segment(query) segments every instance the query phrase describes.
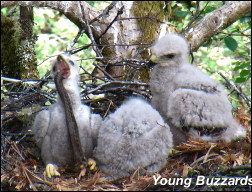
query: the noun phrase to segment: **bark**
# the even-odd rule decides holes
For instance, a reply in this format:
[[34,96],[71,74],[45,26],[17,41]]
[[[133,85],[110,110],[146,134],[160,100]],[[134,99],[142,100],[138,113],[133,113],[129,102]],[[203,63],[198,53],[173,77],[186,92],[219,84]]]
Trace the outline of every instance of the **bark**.
[[37,62],[35,50],[34,44],[35,46],[35,38],[33,35],[33,18],[34,20],[33,12],[33,8],[31,7],[26,7],[20,6],[20,18],[19,20],[21,28],[22,28],[20,46],[18,52],[16,52],[20,55],[19,64],[18,62],[20,69],[21,67],[21,78],[35,78],[38,76],[38,72],[36,66],[37,66]]
[[31,39],[33,34],[33,18],[34,20],[33,13],[33,8],[31,7],[26,7],[20,6],[20,21],[21,27],[23,31],[23,35],[22,33],[23,39]]
[[221,31],[229,26],[237,20],[245,15],[251,11],[251,1],[227,1],[224,5],[217,9],[209,13],[198,22],[195,26],[191,28],[189,32],[185,35],[189,41],[192,51],[197,51],[200,46],[201,45],[210,38]]
[[[64,14],[67,18],[80,28],[86,24],[83,20],[83,16],[80,8],[79,1],[1,1],[1,8],[6,7],[15,6],[34,7],[48,7],[55,10],[59,11]],[[101,13],[101,11],[93,9],[90,5],[84,2],[80,3],[84,6],[85,12],[85,18],[89,20],[90,21],[96,17]]]
[[[79,1],[1,1],[1,8],[5,7],[14,6],[34,7],[48,7],[59,11],[65,15],[68,19],[79,27],[83,26],[85,24],[82,17],[82,13],[79,5]],[[88,20],[91,20],[98,16],[101,11],[96,10],[91,8],[88,3],[82,2],[82,4],[85,8],[85,15]]]
[[[113,8],[110,12],[109,16],[104,18],[98,22],[94,22],[93,26],[102,30],[100,31],[105,31],[108,25],[113,22],[113,24],[103,36],[100,42],[97,42],[103,45],[120,45],[118,46],[108,46],[103,48],[102,55],[112,59],[116,62],[122,63],[125,58],[146,59],[150,54],[143,54],[144,49],[145,49],[156,39],[161,29],[161,25],[150,19],[146,18],[147,17],[151,18],[156,16],[161,12],[163,6],[159,6],[160,3],[155,2],[151,4],[150,2],[145,2],[119,1]],[[125,79],[120,76],[130,75],[128,70],[122,67],[115,67],[107,67],[106,70],[116,78]],[[135,79],[139,79],[144,80],[147,72],[142,71],[142,74],[138,74]],[[164,16],[160,16],[159,19],[164,21]],[[141,10],[140,7],[144,7],[146,9]],[[153,11],[151,14],[151,10],[155,10],[157,13]],[[143,19],[133,19],[135,18],[145,18]],[[117,16],[117,18],[114,22],[114,20]],[[156,6],[156,8],[152,7]]]

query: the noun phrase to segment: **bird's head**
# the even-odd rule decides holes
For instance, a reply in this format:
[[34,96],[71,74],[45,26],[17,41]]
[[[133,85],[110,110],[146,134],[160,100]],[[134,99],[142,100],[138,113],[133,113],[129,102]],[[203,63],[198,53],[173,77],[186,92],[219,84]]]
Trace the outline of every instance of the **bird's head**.
[[52,74],[53,78],[58,72],[63,78],[64,79],[71,79],[75,78],[75,79],[79,80],[79,70],[78,66],[68,53],[64,53],[57,56],[56,60],[53,62],[52,67]]
[[151,48],[152,55],[151,60],[153,62],[162,66],[175,66],[187,62],[188,56],[188,50],[189,52],[187,41],[181,36],[177,34],[168,34],[157,40]]

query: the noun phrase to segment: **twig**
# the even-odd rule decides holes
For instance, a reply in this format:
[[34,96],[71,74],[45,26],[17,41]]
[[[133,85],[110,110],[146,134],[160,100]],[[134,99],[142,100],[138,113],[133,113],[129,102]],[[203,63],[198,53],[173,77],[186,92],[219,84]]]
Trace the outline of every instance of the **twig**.
[[109,88],[102,90],[97,90],[96,93],[97,94],[105,93],[110,92],[116,92],[124,90],[126,91],[130,91],[136,93],[137,93],[137,95],[146,97],[146,98],[150,99],[151,97],[152,96],[148,93],[144,91],[142,91],[135,89],[127,87],[112,87],[114,88]]
[[98,47],[97,46],[95,39],[94,39],[92,31],[88,20],[85,18],[84,9],[83,4],[82,6],[81,2],[79,2],[81,9],[82,14],[83,16],[82,18],[86,25],[88,31],[89,37],[91,41],[94,46],[94,50],[99,57],[103,57]]
[[115,106],[111,100],[109,100],[109,105],[104,115],[104,117],[106,117],[112,104]]
[[107,86],[112,84],[127,85],[135,85],[144,86],[148,86],[148,83],[139,82],[127,81],[110,81],[105,83],[100,85],[94,89],[93,89],[89,91],[87,91],[87,94],[93,93],[94,92]]
[[[92,79],[90,80],[97,79],[98,79],[102,81],[104,81],[106,80],[99,77],[95,76],[87,71],[84,67],[81,66],[81,68],[85,73],[86,74],[92,77]],[[87,79],[83,80],[85,81],[89,80]]]
[[[136,43],[132,44],[100,44],[98,45],[103,47],[118,46],[127,46],[125,47],[132,46],[145,46],[149,47],[152,45],[149,43]],[[96,44],[92,44],[93,43],[80,47],[76,48],[72,50],[70,50],[72,54],[74,54],[84,49],[86,49],[90,47],[91,46],[97,46]]]
[[205,163],[207,160],[209,156],[210,151],[215,147],[216,147],[216,144],[211,144],[211,145],[209,149],[204,157],[203,163]]
[[23,172],[23,173],[29,182],[31,186],[31,187],[34,191],[38,191],[34,184],[33,183],[28,175],[26,170],[28,169],[23,165],[25,164],[21,163],[22,168]]
[[45,80],[38,79],[24,80],[17,79],[13,78],[5,77],[1,77],[1,80],[15,83],[20,83],[33,84],[37,84],[38,81],[43,81]]
[[233,166],[221,169],[219,172],[219,174],[221,174],[233,171],[246,170],[251,171],[251,164],[247,164],[245,165]]
[[[66,49],[68,50],[71,50],[77,42],[82,33],[83,33],[84,29],[83,28],[79,28],[78,34],[76,36],[73,41],[69,46],[70,47]],[[71,51],[70,52],[71,54]]]
[[12,142],[8,141],[10,142],[13,149],[22,159],[23,160],[25,161],[25,159],[22,155],[22,154],[18,148],[15,142]]
[[29,136],[33,136],[33,133],[31,132],[27,132],[13,133],[8,132],[4,131],[2,131],[1,134],[5,136],[26,136],[24,137]]
[[120,18],[115,21],[129,20],[132,20],[136,19],[134,20],[143,19],[147,19],[154,20],[161,24],[167,24],[167,22],[164,22],[160,20],[157,18],[155,17],[157,16],[152,16],[146,15],[148,16],[140,17],[132,17]]
[[225,79],[226,82],[237,92],[239,96],[241,96],[243,100],[244,100],[248,107],[251,107],[250,102],[251,102],[243,92],[237,88],[237,87],[233,82],[229,80],[220,72],[218,72],[219,75],[224,79]]
[[115,17],[112,21],[107,27],[104,31],[96,40],[97,41],[104,35],[116,20],[117,20],[118,16],[122,14],[123,12],[124,7],[121,7],[118,11],[116,16]]
[[98,65],[94,63],[92,64],[101,71],[108,77],[113,80],[115,80],[109,73],[105,71]]
[[[200,163],[198,162],[203,161],[202,164],[206,163],[208,161],[205,161],[205,156],[203,156],[199,158],[190,165],[190,167],[194,167],[194,166],[198,164],[196,163]],[[214,157],[214,156],[218,156],[218,154],[214,154],[216,153],[207,155],[207,158]]]
[[39,177],[33,173],[28,169],[26,169],[33,177],[41,181],[46,184],[50,185],[50,186],[54,185],[54,183],[44,180]]
[[15,6],[11,11],[8,15],[7,13],[7,17],[9,17],[13,16],[13,14],[17,11],[17,7],[19,6]]
[[229,36],[244,36],[251,37],[251,35],[249,35],[243,34],[241,31],[241,34],[237,34],[229,33],[221,32],[221,34],[225,34]]
[[108,14],[111,9],[119,2],[117,1],[112,1],[112,3],[104,9],[102,13],[98,16],[89,22],[91,24],[95,22],[96,21],[97,21],[102,17],[103,17]]
[[[75,50],[73,49],[72,49],[74,45],[77,41],[81,34],[83,33],[84,29],[82,28],[83,29],[79,29],[79,31],[72,44],[70,45],[68,50],[73,54],[74,54],[84,49],[86,49],[93,45],[94,44],[89,44],[85,46],[84,46],[80,49]],[[89,26],[90,25],[96,21],[97,21],[102,17],[103,17],[108,14],[108,12],[119,2],[117,1],[113,1],[109,6],[105,8],[101,14],[89,22]],[[83,14],[84,12],[83,7],[82,9],[81,7],[82,11],[83,16],[85,14]],[[80,6],[82,7],[81,3]],[[99,39],[101,36],[98,38]],[[85,30],[86,32],[86,29]]]
[[199,6],[200,2],[201,1],[197,1],[196,8],[196,13],[195,14],[192,18],[188,24],[182,31],[183,34],[184,30],[186,32],[188,32],[190,27],[192,24],[200,15],[205,9],[207,6],[209,2],[207,2],[204,8],[200,11],[200,4]]

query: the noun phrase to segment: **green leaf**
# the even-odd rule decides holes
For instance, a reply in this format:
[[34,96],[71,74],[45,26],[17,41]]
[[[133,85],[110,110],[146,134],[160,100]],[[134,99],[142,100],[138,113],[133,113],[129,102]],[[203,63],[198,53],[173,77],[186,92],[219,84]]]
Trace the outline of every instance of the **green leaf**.
[[230,50],[234,52],[238,46],[238,44],[236,40],[235,39],[231,37],[228,37],[224,39],[224,41],[226,45]]
[[242,77],[249,78],[251,76],[250,71],[251,70],[243,69],[240,73],[241,78]]
[[206,14],[210,12],[211,12],[217,8],[212,6],[207,6],[204,12],[204,14]]
[[238,77],[237,77],[234,82],[237,83],[242,83],[248,80],[246,79],[248,78]]
[[251,20],[251,18],[249,17],[244,17],[240,19],[240,22],[243,23],[250,22]]
[[234,67],[233,71],[238,71],[239,69],[243,69],[249,66],[251,64],[247,63],[244,63],[239,65],[235,67]]
[[240,20],[241,23],[250,22],[251,20],[251,13],[246,14],[244,17],[243,16]]
[[242,63],[239,61],[234,61],[236,62],[232,62],[231,65],[240,65]]
[[178,17],[183,18],[189,13],[186,11],[177,11],[176,14]]

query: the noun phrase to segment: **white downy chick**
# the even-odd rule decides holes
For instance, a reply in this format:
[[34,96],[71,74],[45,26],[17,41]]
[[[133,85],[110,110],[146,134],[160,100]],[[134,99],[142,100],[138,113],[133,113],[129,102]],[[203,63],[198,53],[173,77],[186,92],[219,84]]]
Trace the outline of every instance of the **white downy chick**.
[[[34,137],[38,146],[41,150],[41,155],[43,160],[46,165],[46,170],[45,172],[48,177],[61,175],[57,170],[57,166],[73,166],[73,152],[67,127],[63,104],[59,96],[58,95],[57,102],[53,104],[46,110],[41,111],[37,114],[32,127],[32,132],[34,133]],[[95,114],[91,114],[90,109],[88,106],[81,104],[80,92],[78,83],[80,78],[78,65],[76,64],[68,54],[62,54],[57,57],[52,66],[52,76],[54,77],[56,70],[62,70],[63,83],[71,102],[74,115],[78,126],[82,150],[86,158],[91,157],[94,148],[93,141],[96,140],[94,133],[96,133],[102,119],[100,116]]]
[[173,146],[172,134],[169,127],[163,120],[159,113],[149,104],[145,101],[139,98],[131,98],[120,106],[116,111],[108,116],[103,122],[99,131],[97,148],[94,150],[94,155],[101,170],[102,170],[109,174],[109,180],[117,179],[129,176],[140,167],[141,174],[152,174],[162,169],[165,165],[167,161],[169,151]]
[[175,34],[168,34],[156,41],[152,48],[152,60],[158,64],[153,69],[151,73],[150,86],[153,95],[152,104],[160,113],[169,125],[174,136],[174,144],[178,144],[181,142],[185,142],[188,136],[195,138],[201,138],[205,140],[212,141],[222,140],[228,142],[239,137],[244,137],[246,133],[245,129],[235,121],[232,115],[232,107],[228,99],[223,86],[219,83],[213,80],[206,74],[194,66],[188,63],[188,57],[189,51],[187,42],[182,36]]

